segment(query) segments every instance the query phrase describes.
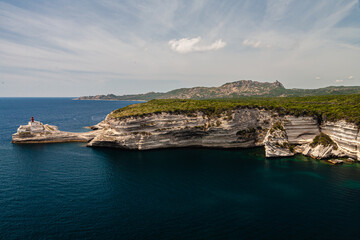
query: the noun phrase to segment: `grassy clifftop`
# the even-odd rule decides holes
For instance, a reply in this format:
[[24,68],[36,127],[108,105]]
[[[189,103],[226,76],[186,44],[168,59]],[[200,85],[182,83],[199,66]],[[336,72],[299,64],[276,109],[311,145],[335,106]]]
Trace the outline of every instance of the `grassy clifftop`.
[[201,111],[209,115],[214,115],[229,110],[246,107],[267,109],[270,110],[275,110],[280,114],[289,114],[299,116],[316,116],[320,120],[338,120],[343,119],[356,124],[360,126],[360,94],[354,94],[352,95],[315,96],[307,97],[283,97],[267,98],[253,97],[237,99],[192,100],[174,99],[158,99],[143,103],[131,105],[117,110],[112,113],[111,117],[116,118],[121,118],[129,116],[139,116],[154,113],[166,112],[177,113],[184,113],[189,114],[197,111]]

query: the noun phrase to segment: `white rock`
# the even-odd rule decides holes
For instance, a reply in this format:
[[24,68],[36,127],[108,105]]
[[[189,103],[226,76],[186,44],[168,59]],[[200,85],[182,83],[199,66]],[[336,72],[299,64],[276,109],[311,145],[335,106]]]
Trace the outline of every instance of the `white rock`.
[[359,128],[355,124],[349,123],[343,120],[335,122],[326,122],[321,125],[321,132],[322,132],[330,136],[330,137],[338,146],[341,151],[345,153],[349,157],[351,157],[355,159],[360,160],[360,137]]
[[[112,147],[140,150],[162,148],[199,146],[204,147],[231,148],[245,148],[265,145],[266,157],[289,156],[295,155],[288,148],[288,144],[301,144],[294,148],[295,152],[317,158],[340,157],[345,156],[360,160],[360,138],[359,127],[344,121],[326,122],[319,127],[315,118],[290,116],[280,117],[273,111],[253,108],[245,108],[222,113],[221,116],[208,117],[201,112],[190,114],[181,114],[161,113],[138,117],[131,116],[120,119],[113,119],[110,113],[105,120],[96,125],[97,130],[86,133],[72,133],[59,131],[57,127],[35,121],[19,127],[17,133],[13,135],[13,142],[17,143],[30,142],[28,143],[51,142],[84,141],[91,141],[87,146]],[[313,148],[308,144],[321,132],[327,134],[338,146],[337,150],[332,147],[317,146]],[[285,131],[268,131],[273,123],[278,121],[282,122]]]
[[286,131],[289,143],[292,144],[303,144],[312,142],[312,141],[316,136],[320,134],[320,131],[317,120],[313,117],[297,117],[286,115],[284,121],[284,127]]
[[286,132],[284,130],[278,129],[270,129],[265,137],[264,141],[265,149],[265,153],[266,157],[279,157],[292,156],[295,154],[289,150],[289,143]]

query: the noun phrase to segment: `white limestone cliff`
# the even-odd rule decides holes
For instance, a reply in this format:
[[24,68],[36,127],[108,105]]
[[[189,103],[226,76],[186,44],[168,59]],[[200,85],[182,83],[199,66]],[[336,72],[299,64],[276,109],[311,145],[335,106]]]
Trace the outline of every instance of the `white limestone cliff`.
[[267,111],[256,109],[239,109],[241,110],[230,111],[214,117],[210,117],[201,112],[197,112],[192,114],[173,114],[167,113],[153,114],[141,117],[130,117],[122,119],[114,119],[107,117],[105,121],[98,125],[103,127],[103,132],[93,139],[88,146],[93,146],[114,147],[140,150],[158,148],[181,147],[199,146],[204,147],[239,148],[261,146],[271,119],[271,114]]
[[284,127],[290,144],[303,144],[311,142],[316,136],[320,134],[320,131],[319,126],[317,120],[313,117],[300,117],[290,116],[288,115],[284,117],[283,125]]
[[265,152],[266,157],[280,157],[293,156],[294,154],[290,149],[290,145],[289,143],[287,134],[281,122],[277,122],[270,128],[266,135],[264,140]]
[[360,160],[360,136],[359,127],[354,124],[342,120],[335,122],[326,122],[321,125],[321,131],[329,136],[335,142],[336,142],[339,148],[345,155],[350,157],[356,159]]
[[[331,122],[325,122],[319,125],[316,118],[310,117],[280,116],[274,111],[252,108],[236,109],[214,116],[209,116],[200,111],[191,114],[155,113],[142,116],[131,116],[118,119],[112,118],[110,113],[104,121],[92,127],[95,131],[83,133],[73,133],[60,131],[54,126],[40,124],[36,126],[20,126],[17,133],[13,135],[12,143],[19,143],[76,142],[88,142],[88,146],[95,147],[110,147],[126,149],[141,150],[164,148],[187,147],[241,148],[246,148],[260,146],[265,146],[266,157],[290,156],[294,154],[290,149],[294,148],[295,152],[316,158],[347,157],[360,160],[360,139],[359,126],[343,121]],[[321,133],[326,133],[336,144],[337,148],[325,146],[311,146],[313,139]],[[280,122],[282,128],[271,131],[273,124]]]
[[320,145],[314,146],[316,147],[311,147],[310,144],[307,144],[304,148],[302,152],[301,152],[303,155],[318,159],[325,159],[333,157],[344,157],[345,155],[342,151],[335,147],[330,145],[328,146]]

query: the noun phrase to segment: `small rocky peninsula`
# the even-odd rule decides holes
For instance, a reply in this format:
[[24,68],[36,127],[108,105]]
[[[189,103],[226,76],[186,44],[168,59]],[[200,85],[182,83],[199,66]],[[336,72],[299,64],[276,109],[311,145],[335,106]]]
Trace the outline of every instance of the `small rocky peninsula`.
[[52,126],[38,122],[30,122],[26,125],[19,127],[17,132],[12,137],[12,142],[17,144],[28,143],[81,142],[87,142],[88,147],[107,147],[134,150],[143,150],[165,148],[193,147],[232,148],[247,148],[265,146],[266,157],[276,157],[291,156],[297,153],[319,159],[324,159],[338,157],[345,157],[360,161],[360,134],[358,125],[343,120],[319,122],[316,117],[306,116],[282,115],[276,110],[270,110],[254,107],[242,107],[230,110],[226,110],[210,115],[203,111],[181,112],[156,112],[140,115],[116,116],[117,110],[107,115],[105,120],[92,127],[93,131],[82,133],[63,132],[58,130],[56,126]]
[[88,132],[78,133],[59,131],[57,126],[50,125],[42,123],[38,121],[34,121],[32,117],[32,120],[26,125],[22,125],[18,128],[16,133],[12,135],[12,143],[18,144],[37,143],[54,143],[75,142],[88,142],[96,136],[94,131]]

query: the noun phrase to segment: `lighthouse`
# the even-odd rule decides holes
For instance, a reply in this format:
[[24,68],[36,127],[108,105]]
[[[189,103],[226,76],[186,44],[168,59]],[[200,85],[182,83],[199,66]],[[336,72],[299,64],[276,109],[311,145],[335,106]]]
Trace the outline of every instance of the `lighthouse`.
[[35,121],[33,116],[32,115],[31,120],[32,121],[28,122],[28,126],[30,127],[30,131],[33,132],[42,132],[44,131],[44,127],[42,123],[38,121]]

